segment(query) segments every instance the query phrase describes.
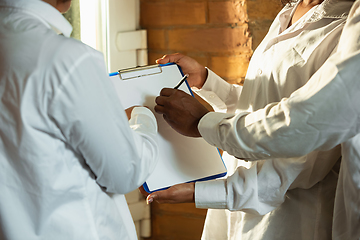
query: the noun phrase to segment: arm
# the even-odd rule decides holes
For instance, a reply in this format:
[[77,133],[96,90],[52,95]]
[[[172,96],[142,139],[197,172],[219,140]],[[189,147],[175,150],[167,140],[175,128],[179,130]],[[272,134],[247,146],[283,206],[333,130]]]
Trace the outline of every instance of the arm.
[[62,76],[60,88],[56,89],[49,112],[60,132],[60,137],[74,152],[82,157],[95,175],[97,183],[106,188],[107,192],[126,193],[142,185],[155,166],[158,151],[156,139],[157,127],[156,121],[151,111],[145,108],[134,108],[129,122],[127,118],[125,112],[118,99],[111,83],[108,78],[101,54],[88,50],[70,67],[66,76]]
[[232,113],[236,111],[236,107],[239,100],[242,89],[242,86],[234,84],[230,84],[228,83],[209,69],[208,69],[208,76],[203,86],[200,90],[195,90],[196,93],[208,102],[214,108],[215,112],[225,112]]
[[[360,51],[356,50],[343,59],[344,51],[331,58],[326,64],[311,80],[307,85],[282,102],[271,106],[266,115],[256,115],[258,112],[240,117],[238,123],[237,137],[244,145],[239,146],[238,156],[245,156],[250,160],[254,160],[260,157],[274,156],[283,157],[296,156],[306,154],[310,157],[314,154],[321,154],[312,150],[321,149],[326,150],[359,134],[359,115],[360,111],[358,107],[360,86],[358,80],[360,57]],[[324,153],[314,161],[309,160],[302,162],[302,157],[298,158],[280,159],[256,162],[253,166],[254,170],[238,169],[237,173],[225,180],[219,180],[211,182],[197,183],[195,189],[195,199],[198,207],[205,207],[253,210],[260,209],[265,212],[257,212],[263,214],[272,209],[273,204],[265,205],[266,201],[271,204],[271,198],[285,186],[279,182],[286,183],[287,179],[285,173],[292,173],[302,178],[304,173],[315,172],[316,178],[309,178],[309,183],[318,181],[319,176],[325,176],[329,166],[334,165],[332,152]],[[261,189],[262,170],[258,166],[269,166],[273,164],[275,168],[266,171],[268,175],[263,183],[271,185],[265,187],[269,190],[268,194],[263,195]],[[275,180],[271,178],[274,169],[278,170],[280,178]],[[306,182],[296,180],[288,189],[290,189]],[[249,179],[256,180],[253,184],[257,189],[253,187],[244,187],[249,183]],[[214,194],[210,198],[205,195],[210,192]],[[284,169],[279,164],[287,164]],[[278,189],[271,186],[281,185]],[[251,178],[251,174],[258,177]],[[295,166],[300,166],[300,170]]]
[[[327,150],[353,137],[359,133],[359,109],[358,104],[360,96],[360,85],[358,79],[359,75],[360,51],[359,35],[360,29],[360,9],[358,1],[351,10],[346,24],[341,35],[337,51],[312,77],[304,86],[293,93],[289,99],[284,99],[280,102],[269,104],[265,108],[249,114],[244,113],[232,116],[221,116],[217,113],[209,113],[199,122],[199,129],[205,139],[211,144],[216,145],[238,157],[252,160],[276,157],[292,157],[305,155],[314,150]],[[225,140],[234,142],[234,146],[226,145]],[[212,123],[216,128],[211,129]]]
[[195,203],[198,208],[228,209],[232,211],[239,210],[255,214],[263,215],[275,209],[285,201],[287,191],[296,188],[309,189],[324,178],[331,170],[340,157],[340,146],[330,151],[326,152],[315,151],[307,155],[297,158],[282,158],[256,161],[250,168],[238,167],[234,174],[225,179],[216,180],[204,182],[197,182],[195,188]]
[[[197,182],[195,188],[195,199],[197,207],[218,208],[227,208],[233,210],[243,210],[264,214],[272,210],[283,202],[286,191],[291,188],[300,187],[306,188],[322,179],[333,166],[339,155],[332,155],[336,152],[320,153],[314,150],[328,150],[359,133],[359,110],[356,105],[359,101],[360,86],[358,80],[360,56],[360,52],[354,53],[344,61],[338,61],[342,57],[338,54],[330,59],[313,77],[304,87],[294,93],[289,99],[285,99],[280,103],[271,104],[266,108],[250,114],[245,113],[232,116],[228,114],[216,113],[207,113],[200,121],[206,120],[209,115],[214,115],[215,118],[211,120],[215,128],[208,140],[206,136],[210,128],[201,135],[210,142],[209,139],[219,137],[219,141],[214,144],[226,149],[241,158],[252,160],[279,157],[288,157],[288,159],[278,159],[257,162],[251,169],[239,168],[237,172],[226,180],[218,180],[207,182]],[[176,194],[181,193],[179,185],[170,196],[172,202],[176,201]],[[155,193],[151,198],[164,202],[164,196],[160,193]],[[202,123],[200,122],[199,129],[202,133]],[[317,176],[303,176],[310,173]],[[221,121],[216,120],[217,116],[221,116]],[[309,154],[304,157],[296,158],[305,154]],[[235,124],[234,118],[239,120]],[[317,158],[316,154],[323,154]],[[233,141],[228,141],[230,136]],[[250,119],[251,123],[246,124]],[[212,193],[210,198],[208,193]]]
[[331,170],[341,155],[340,146],[326,152],[315,151],[305,156],[298,158],[264,160],[255,162],[249,169],[245,167],[238,167],[235,173],[225,179],[221,179],[202,182],[196,182],[194,187],[191,183],[184,184],[180,184],[163,191],[151,194],[148,198],[149,202],[156,201],[160,203],[172,203],[195,202],[197,208],[228,209],[232,211],[239,210],[255,214],[263,215],[275,209],[285,201],[287,191],[291,189],[298,188],[306,189],[310,188],[323,179]]
[[[358,79],[360,72],[359,68],[360,58],[360,47],[358,41],[358,34],[360,27],[360,19],[358,15],[348,20],[347,25],[344,29],[337,53],[328,60],[306,85],[292,94],[289,99],[284,99],[279,103],[273,103],[253,113],[226,114],[220,113],[208,113],[202,117],[198,127],[204,138],[210,143],[224,149],[241,158],[251,160],[279,157],[295,157],[302,156],[316,150],[325,150],[330,149],[360,133],[359,111],[358,102],[360,102],[360,85]],[[218,199],[213,201],[213,206],[220,208],[230,207],[236,208],[240,206],[250,209],[240,202],[238,206],[227,204],[226,191],[231,192],[236,188],[236,192],[241,192],[241,187],[234,185],[234,182],[245,182],[246,176],[253,171],[256,176],[258,164],[252,170],[247,171],[239,169],[229,180],[217,180],[207,183],[196,183],[196,197],[199,206],[208,204],[200,197],[211,192]],[[169,201],[162,196],[170,196],[159,192],[149,196],[148,199],[159,199],[163,202]],[[182,193],[178,187],[172,191],[170,199],[175,202],[178,194]],[[171,119],[171,112],[161,111],[165,114]],[[290,188],[297,187],[296,182]],[[319,166],[313,171],[319,171]],[[316,164],[321,164],[320,159]]]
[[217,146],[240,158],[251,160],[279,157],[293,157],[305,155],[314,150],[328,150],[356,135],[359,128],[358,118],[359,111],[356,105],[359,100],[360,85],[357,80],[360,73],[358,67],[360,60],[360,51],[357,51],[342,59],[343,52],[339,52],[330,58],[324,65],[309,81],[306,85],[292,94],[289,99],[284,99],[279,103],[273,103],[253,113],[236,115],[225,118],[217,113],[209,113],[201,119],[199,126],[200,134],[211,144]]

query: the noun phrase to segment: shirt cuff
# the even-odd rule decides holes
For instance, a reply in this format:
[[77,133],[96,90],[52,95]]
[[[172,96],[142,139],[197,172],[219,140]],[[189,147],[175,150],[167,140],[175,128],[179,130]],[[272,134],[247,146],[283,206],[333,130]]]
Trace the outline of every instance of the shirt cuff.
[[226,185],[224,184],[226,184],[224,179],[223,179],[214,180],[202,182],[196,182],[195,185],[195,203],[197,208],[207,208],[222,209],[226,209],[227,207]]
[[207,68],[208,74],[208,76],[202,88],[201,89],[214,92],[214,93],[222,99],[226,99],[227,98],[230,91],[231,91],[231,87],[232,85],[228,83],[220,77],[214,73],[214,72]]
[[249,160],[251,161],[270,158],[270,154],[260,149],[256,149],[257,145],[253,143],[254,139],[251,143],[250,140],[245,137],[248,136],[248,131],[245,131],[246,134],[244,138],[240,133],[244,133],[244,126],[245,116],[249,114],[248,112],[243,112],[235,114],[227,113],[221,113],[209,112],[201,118],[198,125],[198,129],[202,137],[211,145],[221,149],[238,158],[244,160]]
[[224,112],[224,114],[227,110],[227,106],[226,105],[214,92],[202,89],[193,88],[192,90],[199,96],[203,99],[208,103],[209,103],[216,113],[217,112]]
[[142,125],[146,125],[148,129],[149,128],[152,129],[156,132],[158,131],[157,122],[155,117],[151,110],[145,107],[135,107],[132,111],[130,121],[129,119],[129,123],[131,126]]
[[201,135],[209,144],[221,149],[223,149],[220,143],[218,134],[219,130],[219,124],[225,119],[234,117],[235,114],[229,113],[225,113],[209,112],[201,118],[198,125],[198,129]]

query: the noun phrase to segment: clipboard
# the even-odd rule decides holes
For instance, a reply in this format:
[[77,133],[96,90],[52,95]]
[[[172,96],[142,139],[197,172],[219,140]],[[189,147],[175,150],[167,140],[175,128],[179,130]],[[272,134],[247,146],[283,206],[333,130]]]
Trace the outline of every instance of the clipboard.
[[[158,132],[159,158],[155,169],[143,185],[145,190],[149,193],[165,189],[169,187],[180,183],[209,180],[225,176],[227,172],[226,167],[217,148],[213,147],[201,138],[193,138],[184,136],[173,130],[163,118],[162,115],[154,112],[155,98],[159,95],[162,88],[166,87],[173,88],[184,75],[179,66],[173,63],[161,65],[154,65],[121,70],[117,72],[109,74],[118,96],[122,104],[125,109],[135,105],[147,106],[153,111],[158,123]],[[190,95],[194,96],[186,80],[179,88]]]

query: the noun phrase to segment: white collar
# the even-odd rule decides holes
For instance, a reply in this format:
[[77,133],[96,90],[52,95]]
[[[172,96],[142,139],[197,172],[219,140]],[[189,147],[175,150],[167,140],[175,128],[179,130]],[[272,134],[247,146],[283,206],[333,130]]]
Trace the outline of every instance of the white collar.
[[354,1],[344,0],[324,0],[319,6],[312,17],[309,21],[309,22],[313,22],[317,21],[322,18],[336,18],[340,19],[343,18],[347,18],[348,15],[351,7],[353,5]]
[[[310,22],[314,22],[319,20],[323,18],[346,18],[348,15],[349,10],[354,2],[355,1],[347,0],[324,0],[322,3],[314,7],[315,10],[313,14],[308,20]],[[292,9],[292,11],[290,15],[292,16],[296,8],[302,1],[301,0],[297,1],[298,2],[288,4],[285,8],[286,10],[291,9]]]
[[[315,6],[304,15],[298,23],[300,28],[306,25],[306,24],[316,22],[324,18],[339,19],[343,19],[347,18],[350,9],[354,1],[346,0],[324,0],[321,4]],[[279,15],[280,32],[284,32],[287,27],[297,7],[302,1],[300,0],[299,1],[290,3],[286,5]]]
[[40,0],[0,0],[0,7],[11,7],[19,9],[28,13],[36,17],[40,20],[48,27],[54,30],[57,34],[62,34],[67,37],[69,37],[72,31],[72,27],[69,22],[65,19],[59,11],[49,4]]

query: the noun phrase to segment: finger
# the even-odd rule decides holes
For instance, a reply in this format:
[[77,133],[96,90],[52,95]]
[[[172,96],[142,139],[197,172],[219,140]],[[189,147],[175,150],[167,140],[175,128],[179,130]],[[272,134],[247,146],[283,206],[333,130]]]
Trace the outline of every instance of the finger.
[[158,202],[159,203],[190,203],[190,202],[194,203],[195,201],[194,195],[195,189],[195,184],[196,183],[192,182],[190,183],[178,184],[167,189],[150,194],[147,198],[147,202],[150,203],[154,201]]
[[164,55],[163,57],[155,60],[157,64],[164,64],[169,63],[170,59],[169,59],[168,55]]
[[169,58],[169,62],[171,62],[178,63],[184,56],[185,55],[178,53],[173,54],[167,55],[167,58]]
[[146,197],[150,194],[149,193],[145,191],[144,187],[142,186],[138,188],[141,194]]
[[160,96],[168,96],[166,97],[173,95],[171,94],[175,94],[173,93],[179,90],[176,89],[170,88],[163,88],[160,92]]
[[148,196],[146,200],[147,202],[147,204],[149,204],[154,201],[158,202],[159,203],[174,203],[173,199],[171,197],[171,193],[172,191],[170,187],[169,189],[161,191],[156,192],[149,195]]
[[153,196],[154,195],[149,194],[146,199],[146,203],[149,204],[153,202],[154,201]]
[[157,104],[154,108],[155,112],[161,114],[165,114],[166,110],[167,109],[162,106],[158,105]]
[[178,63],[181,59],[182,57],[183,59],[184,55],[177,53],[173,54],[165,55],[161,58],[156,60],[156,63],[161,64],[165,64],[171,62]]
[[168,99],[168,97],[163,96],[159,96],[155,98],[155,102],[157,105],[164,106],[166,102]]

